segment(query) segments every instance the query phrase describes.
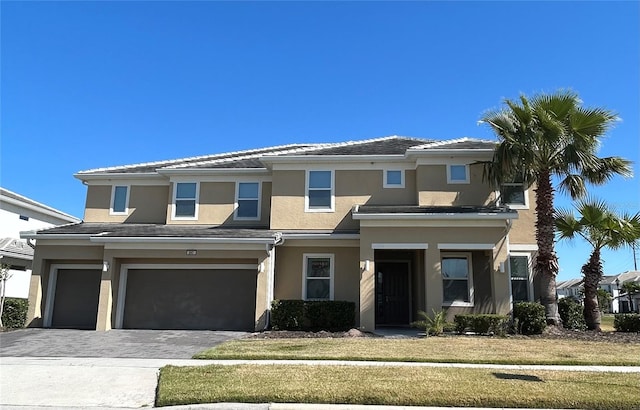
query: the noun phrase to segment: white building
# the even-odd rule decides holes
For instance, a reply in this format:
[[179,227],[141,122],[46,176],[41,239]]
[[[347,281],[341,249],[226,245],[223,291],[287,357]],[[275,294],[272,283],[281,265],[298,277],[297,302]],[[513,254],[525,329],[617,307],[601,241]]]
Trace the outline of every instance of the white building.
[[28,298],[31,273],[31,263],[33,256],[33,248],[24,240],[20,239],[20,231],[36,230],[69,223],[78,223],[79,219],[55,209],[0,187],[0,263],[10,266],[10,279],[6,281],[5,297]]

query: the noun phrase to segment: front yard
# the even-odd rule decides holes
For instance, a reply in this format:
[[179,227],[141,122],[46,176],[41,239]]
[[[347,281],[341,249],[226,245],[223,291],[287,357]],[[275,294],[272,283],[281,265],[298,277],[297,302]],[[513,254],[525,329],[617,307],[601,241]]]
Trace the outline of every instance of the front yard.
[[[271,365],[253,365],[174,367],[169,365],[161,370],[156,401],[157,406],[180,404],[222,402],[240,402],[253,403],[276,402],[371,404],[388,405],[518,407],[613,409],[637,409],[640,402],[640,373],[579,372],[539,370],[518,370],[387,366]],[[299,359],[417,362],[517,364],[640,365],[640,343],[617,343],[613,342],[515,337],[500,338],[496,337],[446,336],[421,339],[347,338],[244,339],[228,342],[195,356],[204,359]]]
[[348,360],[457,363],[587,365],[629,365],[640,366],[640,343],[623,344],[595,341],[524,338],[511,338],[458,336],[432,337],[422,339],[348,338],[262,339],[244,339],[228,342],[198,354],[193,358],[204,359],[264,359],[281,360],[285,359]]

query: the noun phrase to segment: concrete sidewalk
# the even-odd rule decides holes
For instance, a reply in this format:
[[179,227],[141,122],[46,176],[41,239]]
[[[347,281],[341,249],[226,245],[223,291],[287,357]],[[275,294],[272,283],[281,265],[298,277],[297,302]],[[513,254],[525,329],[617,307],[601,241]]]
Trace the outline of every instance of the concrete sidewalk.
[[[159,369],[164,365],[187,366],[252,364],[256,365],[273,365],[277,364],[294,365],[387,366],[418,367],[481,368],[519,370],[550,370],[631,373],[640,373],[640,366],[560,366],[492,365],[448,363],[382,362],[340,361],[292,361],[262,360],[258,361],[236,360],[147,359],[104,358],[2,357],[0,361],[0,406],[4,409],[16,408],[21,410],[41,408],[99,408],[104,409],[153,407]],[[224,403],[193,406],[177,406],[178,409],[198,409],[291,410],[295,409],[312,410],[342,410],[392,408],[388,406],[309,405],[295,404],[240,404]],[[414,410],[420,407],[404,408]],[[392,407],[399,410],[403,407]]]

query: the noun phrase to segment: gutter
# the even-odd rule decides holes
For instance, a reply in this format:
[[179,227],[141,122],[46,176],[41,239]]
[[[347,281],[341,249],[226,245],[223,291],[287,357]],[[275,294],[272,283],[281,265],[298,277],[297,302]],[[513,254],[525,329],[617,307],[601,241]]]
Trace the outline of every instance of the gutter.
[[356,220],[374,220],[391,219],[414,220],[476,220],[480,219],[499,220],[509,220],[518,219],[518,215],[516,211],[513,213],[500,214],[486,213],[467,213],[463,214],[451,213],[432,214],[416,213],[389,213],[359,214],[355,213],[351,216]]

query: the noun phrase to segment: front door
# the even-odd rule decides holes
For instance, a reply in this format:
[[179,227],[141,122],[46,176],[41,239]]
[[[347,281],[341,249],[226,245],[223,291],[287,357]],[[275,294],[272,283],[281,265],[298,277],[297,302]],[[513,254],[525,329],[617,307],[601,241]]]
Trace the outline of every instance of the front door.
[[389,261],[387,262],[376,262],[376,324],[381,325],[407,325],[410,321],[410,302],[409,262],[405,261]]

